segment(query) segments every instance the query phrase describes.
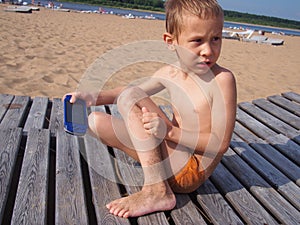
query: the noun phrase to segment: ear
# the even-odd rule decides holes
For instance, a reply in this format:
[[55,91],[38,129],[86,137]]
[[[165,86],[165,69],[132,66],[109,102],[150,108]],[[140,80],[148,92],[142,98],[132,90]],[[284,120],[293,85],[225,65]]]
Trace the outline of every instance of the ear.
[[171,50],[174,50],[175,49],[174,46],[175,43],[173,35],[169,34],[171,33],[165,32],[163,35],[164,42],[169,46],[167,47]]

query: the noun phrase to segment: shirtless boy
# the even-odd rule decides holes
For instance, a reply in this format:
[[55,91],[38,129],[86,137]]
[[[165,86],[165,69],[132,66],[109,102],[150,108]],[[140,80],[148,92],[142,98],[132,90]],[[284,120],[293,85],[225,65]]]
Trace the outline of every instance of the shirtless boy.
[[[110,90],[102,91],[96,95],[79,93],[72,93],[71,102],[75,102],[78,97],[86,100],[88,107],[92,104],[96,105],[113,104],[115,101],[124,120],[118,119],[101,112],[94,112],[89,117],[89,126],[94,135],[107,145],[120,149],[141,163],[144,174],[144,184],[140,192],[113,201],[106,206],[112,214],[122,217],[135,217],[157,211],[171,210],[176,204],[176,199],[174,193],[187,193],[195,190],[211,175],[229,146],[234,126],[236,110],[236,88],[234,76],[230,71],[216,64],[220,54],[222,41],[223,17],[223,12],[216,0],[167,0],[166,5],[166,31],[162,36],[171,51],[178,55],[178,63],[174,65],[166,65],[154,74],[152,78],[137,86],[127,88],[121,87]],[[171,122],[149,97],[166,88],[170,95],[173,112],[173,117]]]

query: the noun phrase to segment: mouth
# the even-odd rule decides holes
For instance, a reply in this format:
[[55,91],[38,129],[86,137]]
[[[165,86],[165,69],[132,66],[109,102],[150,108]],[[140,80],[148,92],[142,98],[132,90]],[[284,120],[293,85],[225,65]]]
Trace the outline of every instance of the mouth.
[[196,64],[200,67],[210,67],[211,63],[212,62],[206,61],[208,62],[200,62]]

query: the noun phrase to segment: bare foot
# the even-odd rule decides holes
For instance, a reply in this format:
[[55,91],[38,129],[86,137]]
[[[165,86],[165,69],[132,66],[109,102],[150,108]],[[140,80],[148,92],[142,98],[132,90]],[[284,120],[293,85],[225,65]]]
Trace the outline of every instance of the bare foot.
[[143,187],[141,191],[137,193],[130,195],[130,196],[118,199],[106,205],[110,212],[116,216],[127,218],[130,217],[135,217],[140,216],[154,212],[159,211],[163,211],[170,210],[175,207],[176,203],[176,198],[172,191],[166,191],[166,188],[164,184],[156,184],[149,186]]

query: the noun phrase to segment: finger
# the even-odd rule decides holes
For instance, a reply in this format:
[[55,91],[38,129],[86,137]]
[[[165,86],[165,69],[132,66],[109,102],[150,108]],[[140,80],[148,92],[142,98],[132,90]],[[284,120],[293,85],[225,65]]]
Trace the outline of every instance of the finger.
[[144,129],[149,130],[151,130],[152,126],[150,123],[146,123],[143,125]]
[[147,116],[143,116],[142,121],[144,124],[147,123],[151,122],[152,118],[153,117]]
[[71,96],[70,103],[73,103],[77,100],[75,99],[74,98],[72,102],[72,99],[74,95],[73,93],[68,93],[64,95],[62,99],[63,102],[67,96],[70,95]]
[[142,111],[143,113],[147,113],[150,112],[146,107],[142,107]]
[[76,97],[73,93],[71,96],[70,103],[75,103],[76,101]]

